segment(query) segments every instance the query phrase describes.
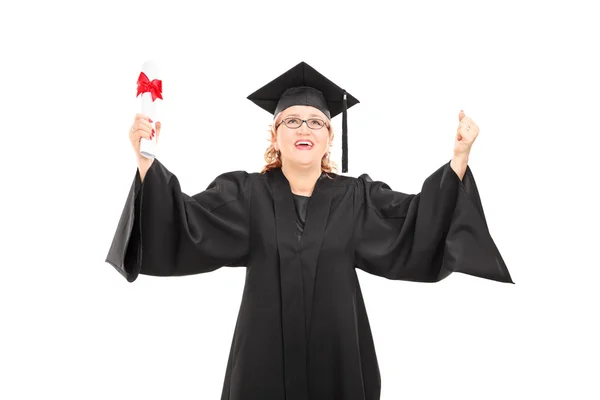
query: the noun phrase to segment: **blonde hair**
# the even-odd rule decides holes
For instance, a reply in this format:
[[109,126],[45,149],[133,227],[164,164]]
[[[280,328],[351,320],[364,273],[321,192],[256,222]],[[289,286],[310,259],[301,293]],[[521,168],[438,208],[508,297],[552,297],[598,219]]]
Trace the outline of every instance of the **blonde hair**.
[[[275,127],[279,122],[281,111],[274,120],[272,124],[271,123],[267,129],[271,136],[266,140],[269,142],[269,146],[265,152],[264,157],[266,164],[263,168],[260,173],[263,174],[273,169],[282,167],[282,163],[281,158],[277,156],[277,153],[273,144],[277,135]],[[331,160],[329,156],[330,152],[328,154],[324,155],[321,160],[321,170],[326,173],[326,174],[329,179],[334,179],[327,173],[333,173],[337,174],[337,163]],[[329,133],[330,145],[333,143],[334,135],[333,127],[330,120],[329,123]]]

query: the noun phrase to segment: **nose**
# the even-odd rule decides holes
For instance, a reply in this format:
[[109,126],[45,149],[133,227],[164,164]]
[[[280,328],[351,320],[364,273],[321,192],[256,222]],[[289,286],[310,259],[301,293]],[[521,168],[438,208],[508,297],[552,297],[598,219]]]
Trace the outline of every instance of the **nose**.
[[309,132],[310,130],[310,128],[308,126],[308,121],[302,121],[300,127],[299,126],[298,130],[304,132]]

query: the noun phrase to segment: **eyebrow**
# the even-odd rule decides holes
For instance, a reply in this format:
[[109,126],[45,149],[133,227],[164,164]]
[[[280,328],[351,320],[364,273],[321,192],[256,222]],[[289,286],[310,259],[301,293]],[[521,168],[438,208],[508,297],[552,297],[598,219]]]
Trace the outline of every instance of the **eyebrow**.
[[[320,115],[316,114],[312,113],[314,114],[310,114],[309,117],[316,117],[323,118]],[[291,113],[293,114],[289,114],[286,116],[295,116],[300,117],[300,114],[296,113]]]

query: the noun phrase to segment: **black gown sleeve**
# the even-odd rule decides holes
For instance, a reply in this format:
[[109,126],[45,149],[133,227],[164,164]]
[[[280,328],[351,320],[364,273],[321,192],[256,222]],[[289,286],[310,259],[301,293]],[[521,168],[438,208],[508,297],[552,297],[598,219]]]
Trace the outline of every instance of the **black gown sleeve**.
[[374,181],[365,173],[357,178],[358,187],[355,200],[355,226],[354,231],[355,267],[372,274],[390,279],[420,282],[439,282],[455,271],[474,276],[506,283],[513,283],[508,270],[489,232],[478,192],[472,172],[468,166],[462,182],[448,162],[427,178],[419,194],[407,194],[394,191],[384,182]]
[[182,193],[178,178],[155,158],[142,183],[137,170],[105,262],[110,264],[130,282],[134,281],[139,274],[159,276],[179,276],[209,272],[224,266],[244,266],[247,260],[250,244],[249,236],[251,184],[250,175],[244,171],[234,171],[221,174],[210,183],[207,189],[193,196]]

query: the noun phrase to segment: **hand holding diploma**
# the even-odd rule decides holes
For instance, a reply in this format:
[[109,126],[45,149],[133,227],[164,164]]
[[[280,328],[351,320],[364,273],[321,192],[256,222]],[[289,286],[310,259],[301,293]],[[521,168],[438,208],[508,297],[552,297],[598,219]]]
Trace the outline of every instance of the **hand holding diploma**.
[[[137,82],[137,93],[136,97],[140,97],[141,105],[141,113],[149,118],[151,124],[158,120],[157,105],[162,99],[162,81],[157,79],[158,73],[158,68],[156,63],[152,61],[148,61],[143,64],[142,69]],[[143,138],[140,143],[140,154],[144,157],[152,159],[156,156],[156,142],[151,138],[149,139]],[[151,128],[154,129],[154,124]]]
[[[133,124],[130,129],[129,134],[131,143],[137,158],[140,175],[142,183],[146,173],[154,161],[154,157],[148,158],[142,155],[140,151],[141,143],[142,139],[156,143],[160,134],[161,124],[160,122],[155,122],[146,115],[138,113],[135,117]],[[152,127],[154,122],[156,130]]]

